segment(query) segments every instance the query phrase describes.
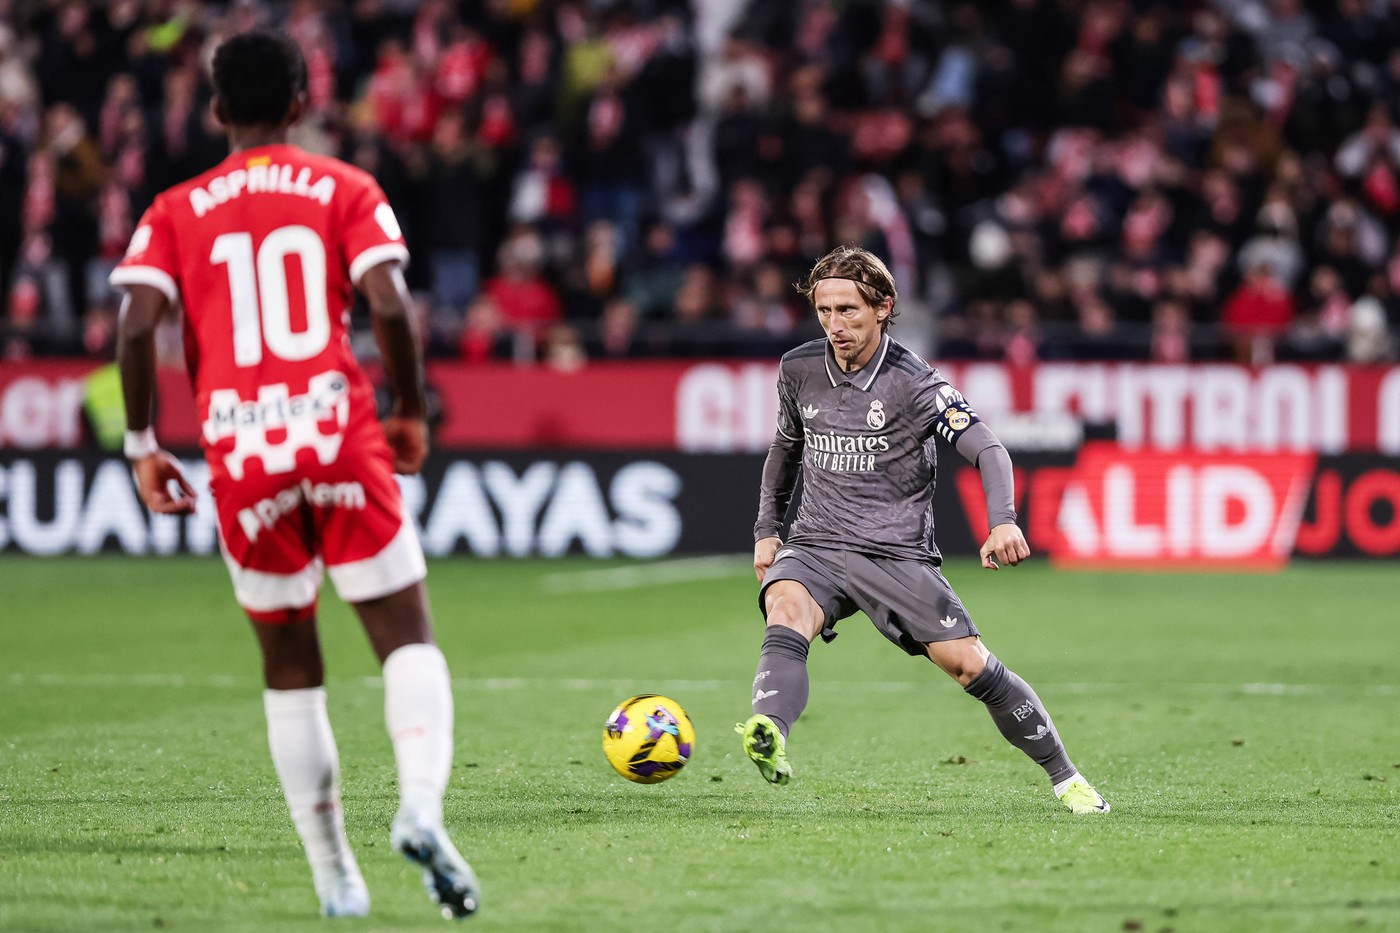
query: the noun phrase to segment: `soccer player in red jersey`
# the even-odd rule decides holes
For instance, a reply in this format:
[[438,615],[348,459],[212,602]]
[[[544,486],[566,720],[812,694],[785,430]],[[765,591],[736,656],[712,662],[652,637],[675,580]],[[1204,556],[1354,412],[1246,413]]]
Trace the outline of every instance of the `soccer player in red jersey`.
[[[238,601],[252,621],[264,662],[265,705],[272,756],[326,916],[364,916],[370,899],[346,836],[339,797],[338,756],[328,717],[315,610],[324,566],[341,598],[353,605],[383,667],[387,722],[397,762],[400,806],[391,829],[391,845],[423,868],[428,891],[449,916],[466,917],[478,906],[477,880],[442,828],[442,804],[452,758],[453,704],[446,661],[432,639],[422,550],[392,473],[417,473],[427,453],[421,357],[400,267],[409,257],[392,210],[374,179],[355,167],[290,146],[286,134],[304,110],[306,71],[300,52],[287,36],[261,31],[234,36],[218,47],[213,60],[214,112],[228,134],[232,154],[214,169],[159,195],[143,217],[112,280],[128,292],[121,311],[118,354],[128,421],[126,448],[144,502],[156,513],[192,512],[195,492],[174,458],[159,448],[150,426],[154,394],[154,327],[170,308],[181,305],[187,362],[196,395],[223,553]],[[398,406],[380,427],[370,384],[351,354],[347,326],[353,288],[364,293]]]

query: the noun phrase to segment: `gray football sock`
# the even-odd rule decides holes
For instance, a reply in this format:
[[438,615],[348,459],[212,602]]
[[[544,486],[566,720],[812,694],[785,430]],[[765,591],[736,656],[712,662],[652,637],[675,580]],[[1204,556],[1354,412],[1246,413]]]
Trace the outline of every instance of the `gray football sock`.
[[804,636],[783,625],[769,625],[766,629],[754,684],[753,712],[769,716],[786,737],[804,709],[809,695],[807,660],[810,644]]
[[1007,668],[994,656],[989,656],[984,671],[965,687],[965,692],[984,703],[998,728],[1006,739],[1043,768],[1053,783],[1058,783],[1072,776],[1076,771],[1066,752],[1050,717],[1037,695],[1025,681]]

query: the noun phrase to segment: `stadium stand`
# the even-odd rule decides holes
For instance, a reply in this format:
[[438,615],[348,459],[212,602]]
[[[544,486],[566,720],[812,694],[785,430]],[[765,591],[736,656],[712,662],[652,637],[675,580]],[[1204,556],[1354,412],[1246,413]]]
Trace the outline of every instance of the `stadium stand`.
[[1219,0],[1186,4],[1097,0],[766,2],[737,0],[256,2],[0,0],[0,351],[7,360],[42,355],[110,356],[116,300],[105,279],[154,193],[219,161],[224,148],[208,111],[207,57],[219,38],[261,22],[283,27],[306,51],[311,112],[296,141],[371,170],[396,206],[416,258],[410,273],[433,356],[574,367],[590,359],[771,356],[819,332],[791,285],[813,258],[839,242],[859,243],[886,257],[901,286],[900,338],[938,359],[1036,360],[1394,360],[1400,308],[1400,6],[1375,0]]

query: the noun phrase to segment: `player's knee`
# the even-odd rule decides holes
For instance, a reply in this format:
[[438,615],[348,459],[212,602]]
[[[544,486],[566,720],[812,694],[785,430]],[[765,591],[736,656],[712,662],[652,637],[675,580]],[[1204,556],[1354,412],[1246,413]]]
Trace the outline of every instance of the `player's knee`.
[[316,654],[265,654],[263,666],[265,684],[268,689],[279,690],[295,690],[324,686],[324,666],[319,653]]
[[789,628],[805,636],[809,641],[815,638],[822,628],[823,620],[820,610],[810,598],[803,599],[792,594],[779,593],[770,598],[767,605],[767,625],[772,626],[777,625]]
[[929,657],[934,663],[965,688],[985,670],[988,654],[978,639],[961,639],[955,642],[931,643],[926,646]]
[[965,665],[959,665],[955,671],[948,671],[958,683],[958,684],[964,688],[970,685],[982,672],[985,668],[985,663],[978,661],[974,661],[973,663]]
[[775,617],[771,614],[767,621],[768,627],[778,626],[788,628],[800,634],[810,642],[815,639],[816,635],[822,630],[820,621],[814,623],[809,620],[787,616],[781,616]]

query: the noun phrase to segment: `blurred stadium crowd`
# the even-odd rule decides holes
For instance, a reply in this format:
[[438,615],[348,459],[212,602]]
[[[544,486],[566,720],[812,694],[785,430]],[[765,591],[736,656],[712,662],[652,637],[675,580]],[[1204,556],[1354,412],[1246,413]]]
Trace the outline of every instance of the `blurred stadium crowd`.
[[283,27],[306,51],[311,114],[294,140],[372,171],[397,209],[416,261],[409,271],[434,356],[574,367],[591,358],[772,355],[819,331],[792,286],[815,257],[837,243],[861,243],[886,258],[902,288],[899,334],[917,349],[949,359],[1393,360],[1400,308],[1400,1],[1223,0],[1176,3],[1117,0],[791,0],[371,0],[215,3],[192,0],[0,0],[0,286],[4,356],[111,353],[116,298],[104,282],[153,194],[219,162],[227,149],[208,112],[207,61],[220,38],[258,23]]

